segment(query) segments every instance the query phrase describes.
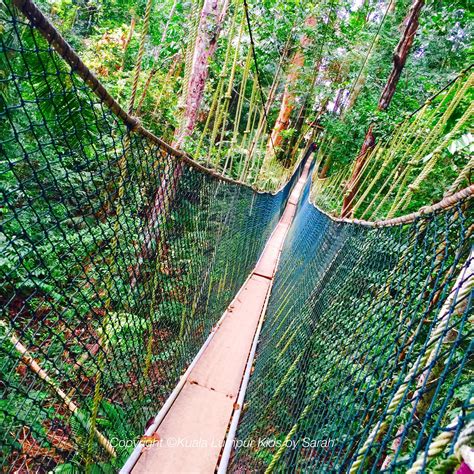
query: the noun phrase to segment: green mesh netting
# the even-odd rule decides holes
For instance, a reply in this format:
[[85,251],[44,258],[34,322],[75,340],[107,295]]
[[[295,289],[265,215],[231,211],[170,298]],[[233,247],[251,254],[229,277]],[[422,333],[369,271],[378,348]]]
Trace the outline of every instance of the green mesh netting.
[[[245,409],[235,444],[237,448],[231,472],[407,472],[417,459],[421,459],[414,472],[431,471],[450,455],[461,430],[468,423],[473,403],[472,362],[472,296],[474,261],[471,248],[472,208],[466,199],[449,210],[431,213],[408,224],[376,228],[331,220],[308,201],[308,188],[283,250],[258,348],[254,371],[247,392]],[[434,455],[426,456],[438,435],[447,435],[447,440]],[[460,462],[456,459],[448,465],[451,469]]]

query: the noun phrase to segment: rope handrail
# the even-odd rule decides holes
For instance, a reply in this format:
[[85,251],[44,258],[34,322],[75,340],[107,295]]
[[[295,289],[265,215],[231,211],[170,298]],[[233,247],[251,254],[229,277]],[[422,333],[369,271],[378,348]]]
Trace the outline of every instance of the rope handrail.
[[[110,446],[102,441],[138,437],[152,414],[156,414],[194,355],[253,267],[280,217],[308,154],[295,167],[292,177],[275,193],[262,192],[208,169],[154,135],[116,101],[31,0],[4,1],[0,52],[5,70],[7,96],[0,111],[2,160],[1,176],[3,204],[0,252],[2,261],[0,298],[4,306],[0,323],[0,363],[5,369],[2,376],[7,398],[7,432],[2,432],[2,467],[21,470],[24,460],[33,471],[43,462],[53,467],[72,458],[87,470],[104,462],[119,468],[128,447]],[[38,365],[22,365],[22,347]],[[33,403],[36,411],[24,415],[21,406]],[[42,447],[37,456],[28,449],[29,443]],[[63,412],[70,397],[77,409]],[[62,412],[59,424],[54,412]]]
[[473,184],[457,192],[450,196],[444,198],[440,201],[434,204],[421,207],[418,211],[394,218],[371,221],[360,219],[356,219],[335,217],[312,202],[310,203],[320,212],[334,222],[360,225],[365,227],[378,228],[409,224],[413,223],[417,219],[442,210],[446,210],[451,208],[461,201],[470,198],[474,195],[474,184]]
[[427,99],[416,109],[412,112],[404,119],[402,121],[412,117],[417,113],[425,106],[430,103],[446,90],[459,79],[468,72],[474,67],[474,63],[472,63],[463,69],[452,79],[439,90],[432,95]]
[[[448,462],[454,471],[461,461],[451,454],[461,437],[472,415],[472,399],[465,395],[471,388],[468,365],[472,335],[469,325],[474,277],[472,270],[472,204],[474,185],[419,211],[399,218],[375,222],[336,218],[320,210],[308,198],[302,202],[276,278],[245,403],[246,409],[238,433],[238,439],[251,441],[237,447],[231,472],[335,471],[340,472],[420,472]],[[462,388],[465,392],[460,399],[452,395]],[[266,440],[263,450],[254,440]]]
[[[252,55],[253,56],[256,73],[256,78],[259,89],[260,96],[262,104],[264,117],[267,127],[269,127],[268,115],[266,108],[266,103],[261,82],[261,76],[258,63],[252,31],[247,0],[243,0],[244,9],[246,21],[250,39]],[[271,134],[270,133],[269,139],[274,153],[276,154],[276,151]]]
[[[372,222],[386,220],[409,211],[418,212],[422,202],[419,192],[423,186],[432,185],[435,178],[434,170],[439,168],[440,159],[453,143],[468,131],[468,123],[472,116],[472,106],[463,100],[472,85],[474,78],[471,72],[472,64],[462,70],[446,85],[422,104],[420,108],[408,115],[378,140],[378,146],[370,150],[362,168],[358,175],[360,183],[355,194],[351,197],[352,215],[359,220]],[[327,183],[332,184],[333,178],[329,176],[329,180],[323,181],[316,176],[313,199],[329,212],[337,212],[342,202],[342,196],[328,192]],[[450,152],[452,167],[448,167],[445,179],[451,181],[450,192],[456,191],[452,186],[456,183],[458,190],[463,184],[463,178],[456,174],[457,162],[453,157],[456,153]],[[469,169],[466,149],[459,160],[461,168]],[[457,114],[454,126],[446,128],[449,120],[453,118]],[[344,196],[350,195],[351,190],[347,183],[344,188]],[[413,198],[418,199],[418,206],[410,205]],[[322,158],[331,162],[331,152]],[[466,181],[470,184],[465,171],[460,171]],[[351,171],[351,164],[339,168]]]

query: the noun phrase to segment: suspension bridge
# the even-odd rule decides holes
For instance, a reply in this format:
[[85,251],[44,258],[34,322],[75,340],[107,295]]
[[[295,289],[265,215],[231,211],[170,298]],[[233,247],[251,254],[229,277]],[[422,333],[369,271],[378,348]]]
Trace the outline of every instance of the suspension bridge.
[[[460,190],[451,189],[441,201],[411,214],[371,221],[334,217],[319,208],[311,191],[314,171],[318,165],[313,146],[308,144],[289,181],[276,193],[262,192],[210,170],[158,138],[119,105],[31,0],[16,0],[2,9],[2,67],[9,84],[0,109],[3,188],[1,361],[2,367],[2,469],[6,472],[355,472],[449,472],[473,464],[472,382],[472,307],[474,263],[472,247],[472,185]],[[394,139],[395,144],[373,150],[375,163],[388,163],[403,146]],[[472,79],[456,84],[458,102]],[[402,124],[413,133],[412,121]]]

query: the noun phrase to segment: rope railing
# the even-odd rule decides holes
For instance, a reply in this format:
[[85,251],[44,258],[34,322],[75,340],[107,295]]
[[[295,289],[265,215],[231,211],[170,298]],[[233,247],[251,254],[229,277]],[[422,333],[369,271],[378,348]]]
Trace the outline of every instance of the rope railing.
[[[357,192],[352,197],[350,202],[353,217],[362,220],[376,221],[401,216],[417,209],[426,204],[429,199],[435,200],[441,198],[438,176],[442,175],[443,183],[454,192],[470,183],[469,178],[470,162],[469,146],[461,142],[470,140],[469,133],[473,115],[473,108],[469,101],[469,96],[474,80],[471,64],[416,110],[395,126],[388,136],[380,137],[376,147],[369,151],[364,166],[359,173]],[[349,164],[344,166],[335,166],[328,179],[315,179],[313,194],[315,202],[322,208],[332,214],[339,214],[343,197],[351,191],[347,185],[352,166]],[[341,160],[331,155],[336,152],[330,148],[321,153],[323,159],[337,164]],[[345,174],[345,180],[336,189],[332,186],[338,173]]]
[[395,226],[403,224],[410,224],[414,222],[419,218],[426,215],[434,213],[438,211],[447,210],[451,208],[460,202],[474,195],[474,185],[471,185],[466,188],[442,199],[441,201],[432,205],[422,207],[418,211],[395,218],[387,219],[383,219],[375,221],[368,221],[360,219],[340,218],[335,217],[319,208],[319,212],[325,215],[331,220],[335,222],[356,224],[365,227],[374,228]]
[[83,62],[77,54],[58,31],[37,7],[32,0],[13,0],[13,4],[29,19],[31,23],[62,58],[68,63],[71,68],[90,88],[105,105],[127,126],[130,131],[142,135],[156,144],[171,155],[184,161],[200,171],[214,176],[224,181],[247,186],[246,183],[232,179],[221,174],[210,168],[207,168],[194,160],[186,153],[173,147],[159,138],[141,124],[138,118],[134,117],[125,111],[111,95],[88,67]]
[[[472,355],[472,303],[474,282],[472,244],[472,198],[474,187],[470,186],[432,206],[399,218],[374,222],[334,218],[314,206],[308,198],[302,202],[284,248],[261,334],[237,438],[237,446],[231,472],[454,472],[464,461],[462,453],[471,453],[473,440],[468,423],[472,416],[472,383],[468,363]],[[446,464],[452,469],[436,471]]]

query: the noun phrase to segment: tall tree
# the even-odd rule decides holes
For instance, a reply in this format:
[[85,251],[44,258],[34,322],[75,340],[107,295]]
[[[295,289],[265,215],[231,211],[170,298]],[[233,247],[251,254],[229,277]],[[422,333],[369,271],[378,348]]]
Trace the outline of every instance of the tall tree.
[[208,77],[210,61],[216,50],[218,40],[225,18],[228,6],[229,0],[204,0],[200,15],[189,80],[183,92],[185,96],[183,118],[181,123],[175,135],[175,144],[178,146],[182,145],[183,140],[193,132],[197,119],[198,113],[203,97],[206,82]]
[[[208,76],[209,63],[217,48],[217,42],[224,22],[229,0],[204,0],[200,14],[189,79],[184,91],[185,107],[182,121],[175,134],[174,145],[180,148],[184,139],[193,132],[202,100],[205,86]],[[176,189],[184,168],[184,162],[180,160],[175,167],[171,177],[164,177],[160,185],[156,191],[153,203],[148,212],[148,218],[145,232],[145,236],[138,264],[133,270],[132,287],[136,282],[136,275],[140,275],[141,263],[148,258],[155,258],[151,252],[153,242],[160,240],[159,220],[168,212],[169,207],[175,196]]]
[[[406,62],[418,28],[421,10],[424,4],[424,0],[414,0],[407,16],[404,21],[404,27],[401,38],[393,54],[393,63],[392,68],[379,100],[377,108],[380,112],[387,110],[393,97],[402,72]],[[374,125],[372,122],[368,129],[360,151],[355,161],[351,177],[347,185],[348,192],[344,197],[341,216],[346,217],[351,214],[354,198],[358,190],[360,175],[366,161],[368,155],[375,145]]]
[[[288,129],[290,122],[290,116],[295,107],[296,101],[295,88],[305,63],[305,49],[310,45],[311,41],[307,35],[303,35],[300,40],[300,44],[297,50],[291,59],[280,108],[279,113],[267,144],[267,158],[271,157],[274,153],[274,149],[282,143],[283,137],[282,132]],[[305,24],[306,28],[314,28],[316,24],[316,20],[312,15],[306,19]]]

